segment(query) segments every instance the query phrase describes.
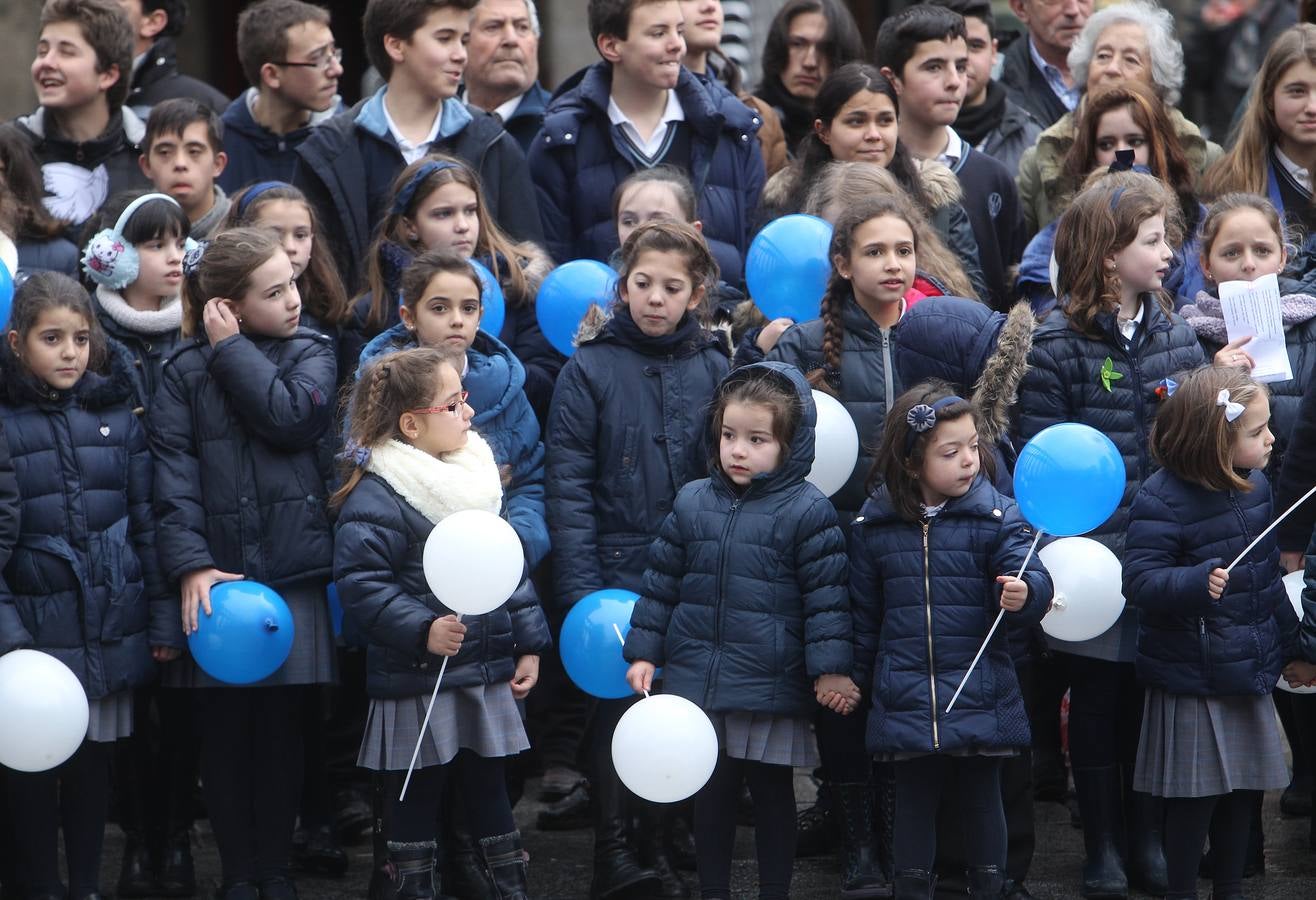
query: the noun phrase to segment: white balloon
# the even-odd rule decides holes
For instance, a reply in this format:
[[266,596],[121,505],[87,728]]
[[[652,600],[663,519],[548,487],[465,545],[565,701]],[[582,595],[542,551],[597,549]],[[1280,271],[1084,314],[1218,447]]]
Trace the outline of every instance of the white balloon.
[[850,478],[858,459],[859,437],[854,421],[840,401],[828,394],[813,389],[812,394],[817,412],[815,430],[815,459],[806,480],[813,484],[829,497],[841,489]]
[[1085,641],[1100,636],[1116,623],[1124,609],[1125,601],[1122,595],[1122,572],[1120,562],[1109,549],[1095,540],[1081,537],[1067,537],[1055,541],[1041,550],[1039,554],[1053,580],[1054,594],[1051,610],[1043,617],[1041,625],[1048,635],[1066,641]]
[[652,695],[634,704],[620,719],[612,738],[612,758],[619,777],[630,790],[642,798],[656,803],[674,803],[692,796],[707,782],[715,767],[719,752],[716,732],[706,714],[690,701],[677,695]]
[[442,604],[460,615],[483,615],[496,609],[508,600],[521,582],[525,563],[522,545],[514,529],[497,514],[479,510],[464,510],[448,516],[435,525],[426,541],[422,561],[425,576],[431,590]]
[[[1303,618],[1303,610],[1301,598],[1304,587],[1304,571],[1300,570],[1284,575],[1283,582],[1289,599],[1300,623]],[[1278,684],[1278,688],[1289,693],[1302,694],[1316,693],[1316,686],[1307,686],[1291,687],[1281,674]]]
[[0,657],[0,739],[0,764],[23,772],[41,772],[54,768],[72,756],[86,736],[89,718],[89,706],[85,692],[76,675],[63,663],[51,655],[30,649],[19,649]]

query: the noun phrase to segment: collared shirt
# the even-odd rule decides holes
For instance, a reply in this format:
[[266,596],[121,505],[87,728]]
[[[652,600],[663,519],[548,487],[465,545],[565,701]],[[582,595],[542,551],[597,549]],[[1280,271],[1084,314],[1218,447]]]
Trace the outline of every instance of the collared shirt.
[[1131,343],[1138,328],[1142,323],[1144,317],[1145,307],[1145,301],[1139,305],[1137,314],[1133,317],[1128,319],[1123,318],[1119,318],[1118,323],[1120,331],[1126,342]]
[[[523,92],[488,112],[499,117],[501,121],[506,122],[515,111],[528,92]],[[469,103],[466,86],[463,84],[456,95],[457,99],[465,103]]]
[[445,104],[440,106],[436,114],[427,137],[418,143],[413,143],[404,137],[394,121],[389,114],[386,103],[381,103],[384,119],[389,130],[403,158],[408,165],[415,162],[426,155],[431,144],[439,138]]
[[1043,75],[1052,91],[1068,110],[1072,111],[1077,107],[1081,93],[1081,87],[1076,83],[1072,86],[1066,84],[1063,74],[1058,68],[1046,62],[1041,56],[1031,35],[1028,38],[1028,47],[1033,64]]
[[937,156],[935,160],[954,170],[965,154],[964,142],[952,127],[946,126],[947,143],[944,149]]
[[1284,154],[1277,144],[1273,145],[1276,157],[1280,164],[1293,180],[1310,194],[1312,190],[1312,180],[1310,171],[1302,167]]
[[674,90],[667,90],[667,103],[661,122],[647,140],[642,138],[634,122],[624,113],[610,95],[608,105],[608,115],[611,123],[620,127],[627,138],[641,154],[651,159],[659,156],[663,149],[674,122],[680,122],[685,120],[684,110]]

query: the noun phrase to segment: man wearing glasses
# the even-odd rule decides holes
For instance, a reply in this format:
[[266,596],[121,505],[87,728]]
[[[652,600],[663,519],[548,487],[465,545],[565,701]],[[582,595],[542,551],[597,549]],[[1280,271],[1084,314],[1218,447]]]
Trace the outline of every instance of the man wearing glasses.
[[228,106],[222,117],[224,125],[224,149],[229,161],[218,182],[229,195],[258,181],[292,181],[297,146],[311,134],[313,128],[332,117],[342,107],[338,92],[342,53],[331,30],[329,13],[321,7],[296,0],[262,0],[243,11],[239,18],[237,44],[239,60],[251,87]]
[[1003,54],[1003,67],[1000,79],[1009,92],[1010,99],[1030,113],[1045,129],[1077,105],[1081,85],[1075,84],[1068,67],[1066,56],[1093,10],[1093,0],[1009,0],[1010,9],[1027,28],[1027,32],[1016,39]]

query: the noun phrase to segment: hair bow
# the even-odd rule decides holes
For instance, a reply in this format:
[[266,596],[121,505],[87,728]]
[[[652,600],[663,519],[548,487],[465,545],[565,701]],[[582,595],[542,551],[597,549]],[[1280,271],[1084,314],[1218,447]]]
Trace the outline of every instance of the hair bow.
[[190,277],[194,276],[201,262],[205,252],[209,244],[209,241],[198,241],[195,245],[188,249],[184,255],[183,264],[183,271],[185,276]]
[[1235,421],[1244,413],[1245,409],[1244,405],[1231,400],[1231,392],[1227,389],[1222,389],[1217,396],[1217,406],[1224,408],[1224,414],[1227,422],[1231,423]]
[[353,444],[349,444],[340,455],[340,458],[351,462],[356,468],[364,468],[368,463],[371,457],[371,452],[370,448]]
[[915,431],[919,433],[925,433],[936,426],[936,411],[932,406],[925,404],[919,404],[909,410],[906,417],[907,424]]

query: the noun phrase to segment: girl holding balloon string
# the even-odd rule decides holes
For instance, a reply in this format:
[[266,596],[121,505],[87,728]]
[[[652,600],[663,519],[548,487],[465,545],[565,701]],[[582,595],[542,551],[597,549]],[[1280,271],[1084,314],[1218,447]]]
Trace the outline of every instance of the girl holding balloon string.
[[1033,536],[1013,500],[997,491],[990,481],[991,456],[979,456],[979,413],[944,382],[928,381],[900,395],[888,415],[872,480],[881,483],[855,520],[850,543],[850,596],[854,623],[856,681],[870,686],[872,706],[868,714],[867,749],[894,765],[894,837],[895,895],[900,898],[929,897],[933,894],[937,807],[942,798],[956,804],[962,828],[971,896],[1000,897],[1004,878],[1007,834],[1000,785],[1001,760],[1030,745],[1030,731],[1004,628],[998,629],[950,715],[945,709],[999,611],[1007,611],[1009,627],[1036,625],[1049,606],[1053,589],[1050,577],[1036,558],[1024,566]]
[[637,694],[651,690],[656,666],[664,666],[663,691],[687,698],[712,715],[723,748],[712,776],[695,798],[695,837],[701,893],[705,897],[730,897],[730,867],[741,782],[747,782],[754,802],[760,898],[788,897],[794,856],[795,810],[792,767],[817,765],[809,717],[817,702],[846,715],[856,707],[861,693],[849,676],[852,648],[846,585],[845,539],[833,508],[823,493],[805,479],[814,460],[815,408],[808,383],[797,368],[780,363],[763,363],[741,368],[722,381],[714,401],[709,439],[718,446],[710,477],[685,484],[650,551],[642,596],[634,608],[624,654],[632,662],[627,679]]
[[471,428],[473,414],[454,363],[435,349],[410,349],[384,356],[370,363],[354,389],[347,478],[333,499],[340,507],[335,536],[335,575],[344,609],[367,636],[369,713],[357,765],[396,776],[397,787],[410,763],[440,668],[438,656],[450,657],[405,798],[392,805],[386,824],[396,897],[432,898],[436,831],[446,780],[453,778],[487,873],[500,897],[526,898],[526,868],[506,789],[503,760],[529,747],[516,702],[526,696],[538,678],[538,656],[550,643],[548,625],[527,578],[505,604],[488,614],[461,620],[435,597],[430,586],[443,577],[443,566],[479,566],[479,560],[441,557],[436,571],[423,561],[427,538],[437,523],[462,509],[499,513],[503,505],[502,477],[490,446]]
[[[106,341],[86,292],[66,275],[38,271],[14,295],[5,344],[0,349],[0,419],[11,465],[7,480],[18,489],[6,502],[6,564],[0,586],[0,654],[23,647],[48,653],[70,668],[87,694],[90,710],[85,739],[72,755],[47,771],[5,771],[5,815],[12,821],[12,850],[20,881],[29,896],[65,896],[58,865],[58,830],[63,827],[71,898],[98,896],[101,845],[107,815],[112,743],[133,733],[133,691],[154,678],[155,662],[177,658],[183,641],[171,592],[157,567],[155,522],[151,513],[152,465],[145,432],[134,412],[136,400],[132,358],[122,346]],[[51,709],[52,719],[67,711]]]
[[1284,669],[1285,663],[1299,658],[1298,622],[1283,585],[1276,534],[1250,545],[1275,519],[1270,490],[1264,471],[1276,439],[1269,429],[1270,407],[1267,390],[1238,367],[1207,367],[1179,376],[1152,429],[1151,448],[1162,468],[1143,483],[1131,507],[1123,564],[1123,593],[1140,612],[1137,646],[1137,672],[1146,694],[1133,788],[1164,799],[1169,898],[1196,898],[1198,867],[1209,830],[1215,898],[1240,897],[1252,810],[1262,791],[1288,786],[1282,742],[1270,698],[1282,671],[1295,684],[1316,675],[1305,663]]
[[191,673],[201,725],[201,767],[205,797],[223,868],[221,898],[245,900],[258,892],[267,900],[296,896],[288,871],[292,832],[301,790],[302,738],[300,701],[308,684],[331,683],[335,675],[335,654],[325,590],[332,568],[332,537],[326,509],[326,478],[320,446],[334,419],[337,366],[330,338],[299,326],[301,307],[293,266],[277,237],[267,229],[233,229],[219,233],[185,272],[183,343],[167,363],[151,409],[159,557],[170,579],[180,583],[183,629],[193,635],[212,612],[210,590],[217,583],[247,578],[276,589],[291,611],[295,633],[288,657],[273,675],[241,687],[222,683],[195,666]]

